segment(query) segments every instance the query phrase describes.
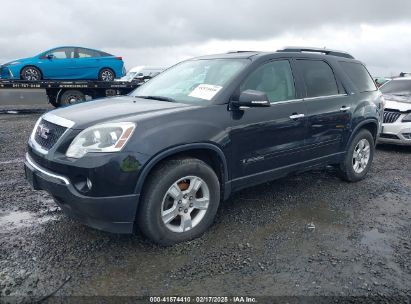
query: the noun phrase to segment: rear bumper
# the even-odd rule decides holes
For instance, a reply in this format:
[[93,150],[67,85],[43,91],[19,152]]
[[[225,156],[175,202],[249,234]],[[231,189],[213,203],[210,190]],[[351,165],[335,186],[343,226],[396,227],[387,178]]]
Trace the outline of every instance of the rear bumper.
[[78,192],[67,177],[56,174],[40,166],[32,160],[28,154],[26,154],[25,169],[26,178],[30,183],[34,190],[44,190],[51,194],[55,199],[57,204],[61,207],[64,213],[86,225],[101,230],[116,233],[132,233],[134,230],[135,217],[139,200],[139,194],[104,197],[91,197],[85,196]]
[[404,123],[399,121],[400,122],[391,123],[387,123],[383,124],[382,131],[378,139],[378,143],[383,143],[403,145],[411,145],[411,122]]

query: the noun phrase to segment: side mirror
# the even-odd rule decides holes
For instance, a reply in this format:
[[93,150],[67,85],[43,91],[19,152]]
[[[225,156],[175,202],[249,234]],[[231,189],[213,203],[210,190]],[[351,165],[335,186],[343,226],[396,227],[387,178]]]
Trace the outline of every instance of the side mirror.
[[232,101],[231,104],[236,107],[242,109],[240,108],[257,107],[267,107],[271,106],[271,105],[268,98],[266,93],[261,91],[253,90],[246,90],[242,92],[241,93],[238,101]]
[[48,54],[47,53],[46,58],[50,60],[55,58],[54,54]]

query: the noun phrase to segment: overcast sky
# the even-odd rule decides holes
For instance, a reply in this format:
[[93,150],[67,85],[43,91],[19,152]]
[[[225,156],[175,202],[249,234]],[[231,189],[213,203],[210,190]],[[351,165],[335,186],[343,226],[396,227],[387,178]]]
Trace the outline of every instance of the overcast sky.
[[14,59],[31,56],[53,47],[63,45],[77,45],[101,49],[119,56],[123,56],[127,68],[139,65],[167,66],[187,58],[200,55],[224,52],[231,50],[255,50],[274,51],[284,46],[297,45],[324,47],[348,51],[364,62],[375,76],[397,75],[400,71],[411,72],[411,0],[346,0],[342,1],[300,0],[159,0],[142,1],[136,0],[73,0],[69,1],[47,0],[1,0],[0,5],[1,18],[0,35],[0,63]]

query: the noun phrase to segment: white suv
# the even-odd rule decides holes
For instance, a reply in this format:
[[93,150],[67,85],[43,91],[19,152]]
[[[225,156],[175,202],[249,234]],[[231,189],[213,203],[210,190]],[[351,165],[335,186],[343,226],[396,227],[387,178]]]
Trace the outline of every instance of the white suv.
[[381,143],[386,143],[404,145],[411,145],[411,77],[402,77],[394,79],[383,85],[380,89],[383,94],[386,101],[384,113],[383,126],[378,142]]

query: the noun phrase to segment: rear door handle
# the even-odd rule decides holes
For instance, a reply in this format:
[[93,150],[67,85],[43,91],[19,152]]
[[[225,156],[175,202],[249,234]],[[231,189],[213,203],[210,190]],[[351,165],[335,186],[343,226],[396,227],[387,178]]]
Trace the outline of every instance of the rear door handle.
[[347,111],[351,108],[350,107],[342,106],[340,109],[340,111]]
[[289,118],[294,120],[297,119],[302,118],[306,115],[302,114],[294,114],[290,116],[289,117]]

